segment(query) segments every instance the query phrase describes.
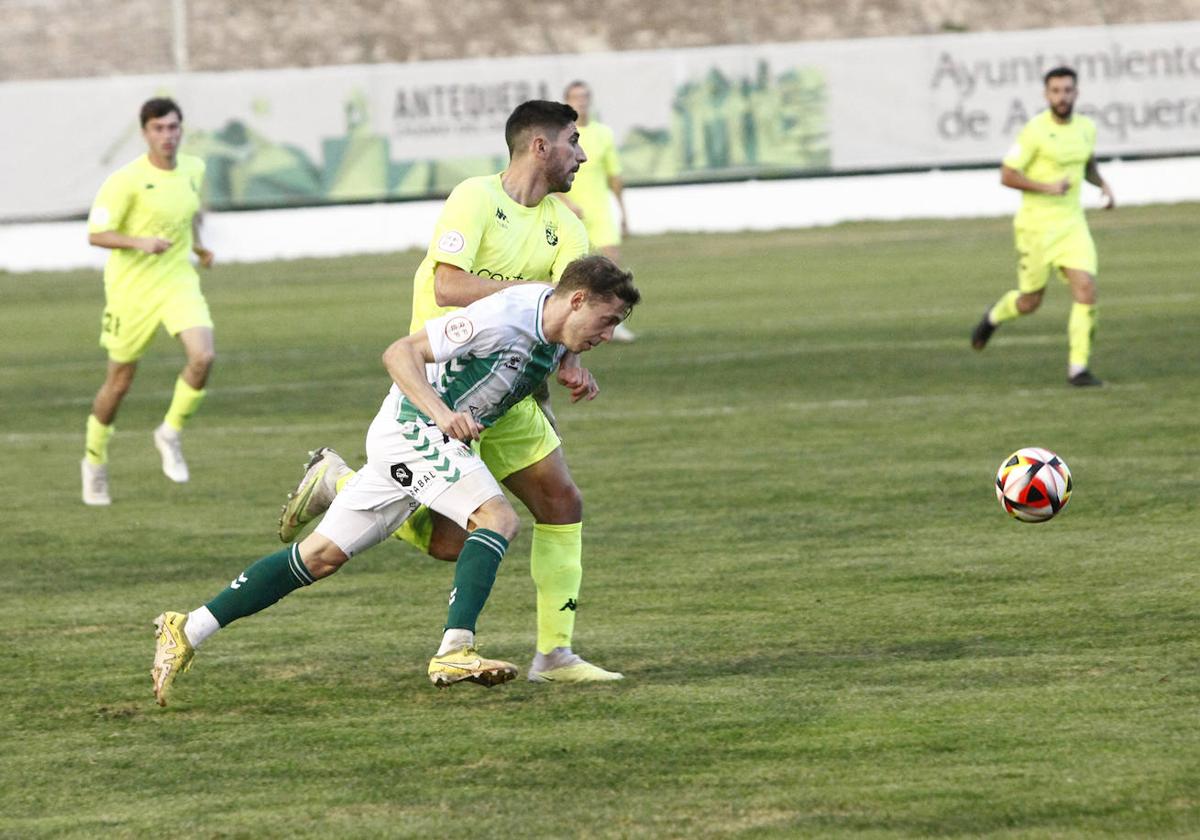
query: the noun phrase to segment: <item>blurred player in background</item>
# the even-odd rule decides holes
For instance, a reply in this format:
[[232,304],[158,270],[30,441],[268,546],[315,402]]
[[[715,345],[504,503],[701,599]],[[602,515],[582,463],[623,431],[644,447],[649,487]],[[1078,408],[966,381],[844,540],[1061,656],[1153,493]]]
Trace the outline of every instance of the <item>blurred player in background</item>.
[[[576,122],[580,136],[579,142],[587,156],[587,161],[582,164],[569,193],[559,196],[584,223],[591,249],[602,253],[617,264],[621,264],[620,245],[623,237],[628,236],[627,214],[623,200],[622,171],[612,130],[590,117],[591,90],[584,81],[573,81],[564,90],[564,101],[579,114]],[[621,324],[614,339],[618,342],[632,342],[636,337],[626,325]],[[614,197],[620,212],[619,227],[614,221],[611,203]]]
[[[522,281],[557,282],[568,265],[589,251],[585,227],[557,196],[571,189],[574,175],[587,157],[579,145],[575,110],[561,103],[536,100],[520,104],[508,118],[505,135],[510,154],[509,166],[500,174],[465,179],[449,196],[436,225],[429,249],[414,278],[412,333],[421,330],[427,321]],[[576,683],[622,679],[622,675],[587,662],[571,650],[582,575],[582,494],[570,475],[556,430],[536,401],[530,396],[514,404],[480,436],[479,453],[493,475],[518,497],[535,518],[529,570],[537,588],[537,648],[528,676],[531,681]],[[281,514],[279,537],[290,542],[305,524],[323,513],[353,474],[333,449],[317,449]],[[435,557],[453,560],[467,534],[451,520],[421,508],[395,534]],[[557,375],[561,383],[576,382],[576,357],[568,353]]]
[[1081,183],[1085,180],[1101,189],[1107,210],[1115,206],[1112,191],[1100,175],[1094,154],[1096,131],[1094,122],[1086,116],[1072,114],[1077,95],[1077,75],[1071,68],[1061,67],[1050,70],[1044,78],[1044,94],[1049,107],[1026,124],[1003,161],[1000,179],[1005,186],[1022,191],[1022,204],[1014,220],[1016,246],[1019,253],[1018,288],[1008,292],[985,314],[972,333],[972,347],[982,350],[999,324],[1034,312],[1041,304],[1050,273],[1057,270],[1069,286],[1074,301],[1068,321],[1068,382],[1074,386],[1098,386],[1103,383],[1088,369],[1095,324],[1097,255],[1080,200]]
[[[580,258],[567,266],[557,286],[519,284],[428,320],[422,328],[391,344],[382,357],[393,383],[366,435],[367,464],[348,482],[314,532],[301,542],[259,559],[213,599],[188,613],[165,612],[156,619],[156,652],[152,673],[156,700],[164,706],[176,675],[187,669],[199,644],[233,621],[264,610],[294,590],[334,573],[350,558],[380,543],[422,503],[469,532],[460,546],[441,644],[428,666],[428,677],[438,687],[466,680],[489,686],[513,679],[518,668],[508,662],[481,658],[476,650],[475,626],[494,584],[498,568],[519,527],[519,519],[479,455],[467,445],[504,418],[509,407],[527,397],[555,371],[577,399],[595,397],[595,380],[578,363],[578,355],[611,339],[613,330],[641,299],[630,275],[602,256]],[[569,351],[572,377],[564,379],[560,365]],[[427,381],[429,363],[437,372]]]
[[86,423],[86,453],[81,465],[83,503],[90,505],[111,504],[107,466],[109,441],[114,431],[113,421],[135,375],[138,359],[144,354],[160,324],[183,344],[187,362],[176,381],[173,398],[162,423],[152,434],[166,476],[179,484],[190,479],[179,436],[186,422],[201,403],[214,356],[213,324],[198,276],[189,259],[194,252],[203,268],[212,265],[213,253],[202,245],[199,234],[201,186],[205,169],[202,159],[178,153],[182,137],[182,111],[171,99],[155,98],[144,103],[139,116],[148,152],[108,177],[92,205],[88,220],[89,244],[111,250],[104,272],[105,304],[102,316],[100,343],[108,352],[107,373]]

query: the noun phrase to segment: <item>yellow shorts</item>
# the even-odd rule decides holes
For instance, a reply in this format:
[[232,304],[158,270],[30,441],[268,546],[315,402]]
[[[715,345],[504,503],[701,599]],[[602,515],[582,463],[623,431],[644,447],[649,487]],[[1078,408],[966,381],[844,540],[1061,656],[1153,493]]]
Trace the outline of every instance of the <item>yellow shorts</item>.
[[115,362],[126,363],[135,361],[143,355],[154,337],[157,328],[161,323],[170,335],[175,336],[184,330],[196,327],[214,327],[211,315],[198,282],[171,283],[164,291],[154,289],[139,295],[129,293],[106,295],[106,303],[101,319],[100,346],[106,348],[110,359]]
[[1033,293],[1045,288],[1052,270],[1057,270],[1061,279],[1065,282],[1064,268],[1083,270],[1094,276],[1098,273],[1096,249],[1085,219],[1065,223],[1036,226],[1018,225],[1014,227],[1017,252],[1020,258],[1018,269],[1018,290],[1023,293]]
[[583,208],[584,214],[582,218],[588,237],[591,249],[596,252],[603,248],[619,246],[621,242],[621,237],[619,229],[614,220],[612,210],[608,205],[606,196],[606,204],[596,208]]
[[491,426],[483,431],[478,445],[481,458],[497,481],[502,481],[507,477],[542,460],[561,445],[560,439],[533,398],[527,397],[516,404]]

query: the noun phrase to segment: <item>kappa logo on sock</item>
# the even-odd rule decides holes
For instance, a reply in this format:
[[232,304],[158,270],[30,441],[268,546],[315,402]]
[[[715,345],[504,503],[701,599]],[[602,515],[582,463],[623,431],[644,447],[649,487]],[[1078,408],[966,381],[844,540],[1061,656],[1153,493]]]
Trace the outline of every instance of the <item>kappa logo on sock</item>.
[[231,582],[230,587],[232,589],[239,589],[242,584],[249,580],[243,572],[239,577]]
[[568,610],[575,612],[577,608],[577,601],[573,598],[569,598],[559,611],[563,611]]

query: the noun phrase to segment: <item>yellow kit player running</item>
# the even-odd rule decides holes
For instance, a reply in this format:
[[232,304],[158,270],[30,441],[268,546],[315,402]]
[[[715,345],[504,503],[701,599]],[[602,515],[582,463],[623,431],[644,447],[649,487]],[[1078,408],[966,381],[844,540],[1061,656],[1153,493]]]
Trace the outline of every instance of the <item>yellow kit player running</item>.
[[180,484],[190,477],[182,454],[180,432],[205,395],[204,387],[214,358],[213,323],[189,257],[194,252],[204,268],[213,264],[213,253],[202,246],[199,235],[200,191],[205,169],[202,159],[177,153],[182,137],[182,112],[171,99],[157,98],[144,102],[139,115],[148,152],[111,175],[101,186],[88,219],[89,244],[111,250],[104,272],[105,297],[100,342],[109,355],[106,379],[96,395],[86,429],[86,453],[81,465],[83,503],[90,505],[111,504],[107,469],[108,447],[117,411],[134,378],[138,359],[144,354],[160,323],[183,344],[187,361],[175,384],[174,395],[163,421],[152,436],[167,477]]
[[[587,161],[580,166],[569,195],[559,196],[584,223],[591,249],[602,253],[615,263],[621,264],[620,245],[623,237],[628,236],[627,214],[623,198],[622,170],[612,129],[590,117],[592,91],[584,81],[573,81],[564,90],[564,102],[574,108],[578,115],[577,124],[580,136],[580,144],[587,156]],[[614,341],[627,343],[635,340],[635,334],[623,323],[614,335]],[[620,213],[619,227],[613,220],[612,199],[616,200]]]
[[[584,226],[554,194],[570,190],[575,172],[587,158],[579,145],[575,111],[564,104],[533,100],[518,106],[507,120],[506,139],[510,152],[510,166],[501,174],[467,179],[453,190],[435,227],[428,253],[414,277],[413,334],[431,320],[522,281],[557,282],[568,264],[588,251]],[[558,436],[538,404],[529,396],[512,406],[480,436],[479,453],[492,474],[519,498],[534,517],[530,570],[537,589],[537,652],[527,675],[535,682],[583,682],[620,679],[621,674],[597,667],[574,654],[571,647],[582,574],[582,497],[567,468]],[[303,525],[322,513],[353,474],[333,449],[318,448],[280,517],[280,539],[290,543]],[[443,516],[419,511],[396,534],[437,558],[452,560],[459,554],[467,534]],[[599,389],[573,353],[565,356],[554,376],[571,391],[572,400],[593,398]]]
[[1076,72],[1061,66],[1046,73],[1043,90],[1049,107],[1027,123],[1003,161],[1001,183],[1023,193],[1022,205],[1014,220],[1016,246],[1020,256],[1017,288],[1008,292],[985,314],[972,333],[972,347],[982,350],[999,324],[1033,312],[1040,306],[1050,272],[1056,269],[1070,288],[1074,301],[1068,321],[1068,382],[1075,386],[1098,386],[1103,383],[1090,372],[1088,365],[1095,325],[1097,255],[1080,201],[1080,188],[1083,180],[1101,188],[1107,210],[1114,206],[1113,193],[1098,171],[1094,153],[1096,130],[1093,120],[1072,113],[1077,94]]

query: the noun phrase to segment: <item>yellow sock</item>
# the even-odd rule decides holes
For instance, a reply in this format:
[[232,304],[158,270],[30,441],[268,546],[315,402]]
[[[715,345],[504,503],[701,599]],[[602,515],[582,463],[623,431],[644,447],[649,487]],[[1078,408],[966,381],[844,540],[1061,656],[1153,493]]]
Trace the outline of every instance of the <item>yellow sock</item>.
[[108,443],[115,430],[114,425],[104,425],[93,415],[89,414],[86,426],[86,458],[92,465],[97,466],[106,464],[108,460]]
[[548,654],[556,648],[571,646],[582,573],[582,522],[565,525],[535,524],[532,539],[530,570],[537,589],[537,614],[538,620],[537,651]]
[[1095,305],[1075,302],[1071,308],[1068,323],[1069,364],[1073,370],[1087,369],[1091,347],[1095,332],[1096,318]]
[[991,309],[988,314],[989,322],[994,326],[1017,318],[1021,314],[1017,307],[1017,300],[1021,293],[1015,289],[1006,293]]
[[206,394],[206,390],[193,388],[181,377],[177,377],[172,401],[164,418],[164,424],[176,431],[181,431],[189,417],[196,411]]

